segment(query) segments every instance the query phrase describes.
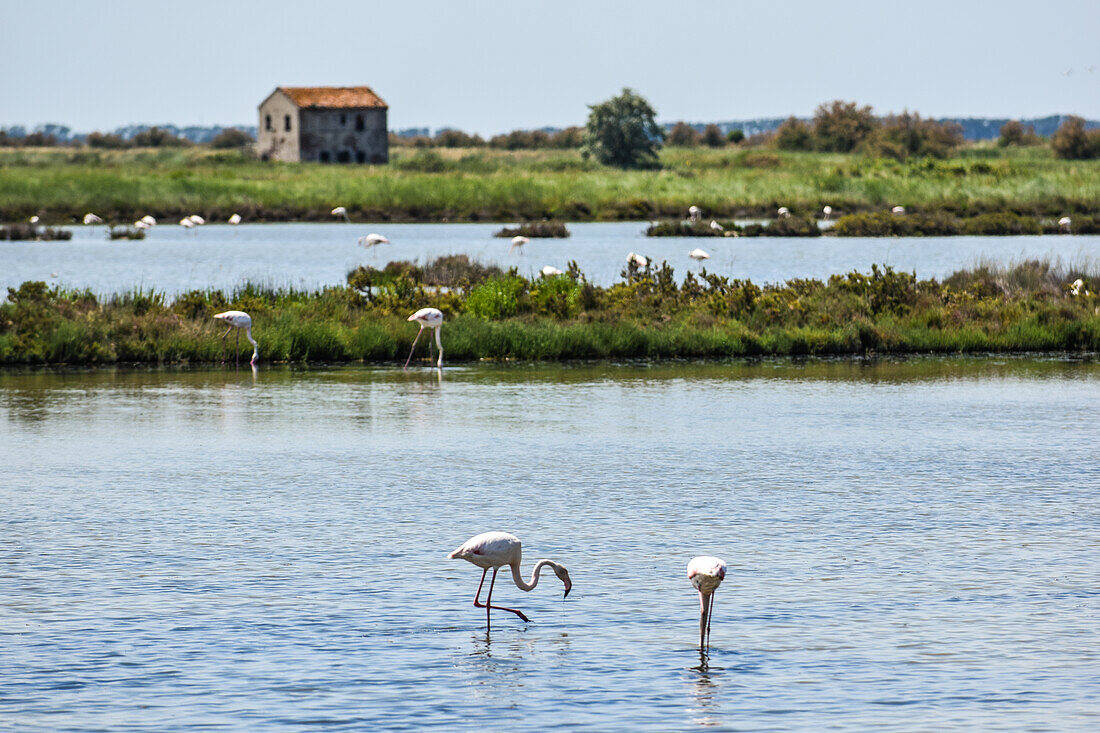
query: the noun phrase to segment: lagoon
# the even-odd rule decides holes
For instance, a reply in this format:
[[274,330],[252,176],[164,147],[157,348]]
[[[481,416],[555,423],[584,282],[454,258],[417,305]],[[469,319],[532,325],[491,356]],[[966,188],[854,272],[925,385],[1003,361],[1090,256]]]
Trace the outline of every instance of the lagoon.
[[[1095,406],[1100,400],[1100,365],[1088,360],[1030,357],[577,365],[485,365],[429,370],[342,368],[16,370],[0,372],[0,548],[0,721],[19,730],[547,730],[1095,730],[1100,721],[1100,593],[1095,586],[1100,532]],[[477,531],[511,530],[525,542],[525,572],[542,556],[567,565],[575,588],[566,601],[551,574],[530,594],[500,583],[493,599],[526,610],[532,624],[497,615],[490,635],[472,601],[480,573],[445,554]],[[695,554],[717,554],[731,565],[716,598],[712,654],[704,661],[696,650],[698,602],[683,569]]]
[[[679,276],[702,269],[687,253],[700,246],[713,256],[704,264],[709,271],[758,283],[781,283],[793,278],[820,278],[856,270],[867,273],[872,264],[890,265],[923,278],[941,278],[986,258],[1001,263],[1033,258],[1060,260],[1066,263],[1091,263],[1100,253],[1100,236],[944,237],[935,238],[645,238],[646,222],[571,223],[569,239],[533,239],[520,254],[508,254],[509,241],[492,237],[502,224],[278,224],[208,225],[187,231],[172,223],[161,224],[140,241],[107,241],[103,227],[73,227],[73,240],[57,242],[0,242],[0,288],[15,287],[27,280],[38,280],[106,295],[142,288],[174,295],[188,290],[214,288],[230,291],[246,282],[310,290],[345,283],[347,272],[361,264],[381,267],[391,260],[426,261],[439,256],[460,253],[531,276],[548,264],[564,270],[572,259],[595,284],[606,285],[617,282],[629,251],[641,252],[657,262],[668,260]],[[356,245],[357,238],[375,230],[393,242],[368,251]]]

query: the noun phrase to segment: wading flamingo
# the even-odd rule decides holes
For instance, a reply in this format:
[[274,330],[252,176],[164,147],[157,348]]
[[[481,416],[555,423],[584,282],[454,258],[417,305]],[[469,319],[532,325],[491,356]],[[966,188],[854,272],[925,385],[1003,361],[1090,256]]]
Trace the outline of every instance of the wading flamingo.
[[152,216],[147,214],[141,218],[141,222],[142,221],[150,227],[157,226],[157,220]]
[[1063,216],[1058,220],[1058,224],[1061,230],[1066,231],[1066,232],[1070,231],[1072,222],[1071,218],[1067,216]]
[[724,228],[715,220],[712,220],[709,225],[712,230],[716,232],[720,233],[724,232]]
[[342,216],[346,222],[350,223],[350,219],[348,215],[347,210],[344,206],[337,206],[330,211],[331,215],[336,216]]
[[192,229],[196,224],[189,218],[184,218],[179,221],[179,225],[187,229]]
[[212,316],[216,319],[228,323],[229,327],[223,336],[222,345],[222,359],[224,363],[224,353],[225,339],[233,329],[237,329],[236,347],[237,345],[236,363],[239,364],[240,350],[239,352],[240,331],[244,329],[247,339],[254,345],[254,351],[249,364],[255,364],[258,359],[258,344],[253,338],[251,333],[252,319],[247,313],[233,310],[220,313]]
[[[565,567],[553,561],[545,559],[538,561],[534,567],[530,582],[524,582],[520,570],[522,549],[520,539],[508,533],[496,531],[484,533],[474,536],[448,555],[448,559],[464,559],[483,569],[483,573],[474,602],[475,608],[486,608],[487,631],[490,625],[490,613],[492,609],[505,610],[513,613],[526,622],[530,620],[521,610],[491,605],[491,596],[497,572],[501,566],[508,565],[511,570],[513,581],[519,589],[528,592],[537,587],[541,570],[548,566],[564,584],[565,588],[564,596],[568,596],[572,586],[568,572]],[[479,598],[485,576],[489,569],[494,570],[485,604],[480,603]]]
[[705,260],[710,258],[709,254],[700,248],[696,248],[689,253],[689,257],[695,260]]
[[520,235],[514,236],[511,241],[511,245],[509,249],[509,254],[518,247],[522,254],[522,247],[530,241],[528,237]]
[[1071,285],[1071,294],[1075,296],[1081,295],[1082,293],[1087,296],[1090,294],[1088,290],[1083,288],[1085,284],[1082,279],[1078,278]]
[[713,594],[726,575],[727,566],[723,560],[710,556],[700,556],[692,559],[687,565],[687,577],[699,593],[701,614],[700,619],[700,649],[709,648],[710,624],[713,608]]
[[777,213],[778,216],[784,218],[790,218],[790,212],[788,208],[784,206],[778,208]]
[[833,210],[831,206],[825,205],[822,210],[824,215],[823,218],[824,221],[829,221]]
[[235,226],[240,224],[243,218],[237,213],[235,213],[229,217],[227,221],[231,225]]
[[689,219],[694,222],[699,220],[700,216],[701,218],[702,210],[697,206],[693,205],[688,208]]
[[543,277],[549,277],[561,275],[563,274],[563,271],[559,269],[549,265],[543,267],[540,271]]
[[647,258],[634,252],[630,252],[627,256],[627,260],[628,264],[633,263],[636,267],[645,268],[648,264]]
[[895,215],[903,215],[907,212],[903,206],[897,205],[899,206],[895,206],[891,209],[891,213]]
[[193,224],[201,226],[206,223],[204,218],[196,214],[192,214],[188,218]]
[[88,213],[84,215],[83,220],[82,219],[84,225],[102,224],[104,220],[100,217],[93,213]]
[[358,239],[358,244],[365,248],[370,248],[385,243],[389,243],[390,240],[379,234],[375,233],[371,233]]
[[[437,367],[442,369],[443,351],[440,339],[440,332],[443,321],[443,313],[435,308],[427,307],[419,310],[407,318],[408,322],[415,321],[419,323],[420,327],[412,345],[409,356],[404,367],[407,369],[419,338],[424,329],[429,327],[434,329],[435,340],[439,350]],[[431,342],[429,339],[429,361],[432,357],[431,350]]]
[[40,220],[39,216],[38,215],[34,215],[29,218],[29,223],[33,224],[37,224]]

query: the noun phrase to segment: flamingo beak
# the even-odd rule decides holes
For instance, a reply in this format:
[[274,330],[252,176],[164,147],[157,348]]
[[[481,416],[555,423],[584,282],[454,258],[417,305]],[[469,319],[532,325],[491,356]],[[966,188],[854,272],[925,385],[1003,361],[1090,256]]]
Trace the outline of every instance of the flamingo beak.
[[571,590],[572,586],[571,582],[567,581],[566,581],[564,594],[562,599],[567,598]]

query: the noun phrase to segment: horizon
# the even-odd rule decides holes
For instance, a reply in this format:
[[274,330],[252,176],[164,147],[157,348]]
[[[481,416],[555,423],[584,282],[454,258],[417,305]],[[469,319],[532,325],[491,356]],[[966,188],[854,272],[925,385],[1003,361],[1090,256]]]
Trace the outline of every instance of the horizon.
[[[21,70],[0,79],[0,127],[60,124],[79,132],[104,131],[132,125],[255,126],[260,102],[278,85],[370,86],[390,105],[389,128],[452,128],[487,136],[518,129],[583,125],[589,106],[630,87],[651,101],[661,121],[713,122],[810,116],[817,105],[834,99],[851,100],[882,115],[910,110],[927,117],[1021,119],[1073,114],[1100,119],[1100,53],[1094,40],[1100,28],[1100,5],[1088,0],[1052,0],[1038,18],[1028,4],[1018,1],[990,10],[933,0],[913,15],[886,7],[865,8],[853,0],[837,0],[824,15],[817,4],[800,0],[776,10],[743,3],[696,2],[672,16],[666,4],[646,0],[625,9],[575,3],[535,3],[517,8],[497,0],[468,9],[431,1],[400,9],[381,3],[328,2],[290,27],[283,19],[298,9],[288,0],[221,4],[197,0],[182,8],[126,0],[109,4],[58,0],[48,5],[13,4],[0,31],[0,56],[5,68]],[[36,27],[50,27],[51,52],[42,55]],[[103,39],[139,27],[112,45]]]

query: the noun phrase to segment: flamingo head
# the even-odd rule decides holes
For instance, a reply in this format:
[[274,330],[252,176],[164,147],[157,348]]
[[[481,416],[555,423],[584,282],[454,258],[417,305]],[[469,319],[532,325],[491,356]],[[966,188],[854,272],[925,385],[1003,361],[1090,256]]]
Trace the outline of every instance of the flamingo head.
[[571,590],[572,586],[571,580],[568,572],[566,568],[560,565],[554,565],[554,571],[556,575],[563,583],[565,587],[563,598],[568,596]]

